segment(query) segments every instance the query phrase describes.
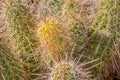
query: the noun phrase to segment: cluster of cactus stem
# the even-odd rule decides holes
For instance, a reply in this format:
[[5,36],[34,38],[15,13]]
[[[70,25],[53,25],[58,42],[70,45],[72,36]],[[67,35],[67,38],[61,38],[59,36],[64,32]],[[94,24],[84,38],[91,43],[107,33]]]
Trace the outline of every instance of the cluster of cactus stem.
[[[82,65],[83,64],[79,64],[79,66],[82,66],[82,67],[78,67],[78,65],[74,65],[76,64],[74,62],[68,61],[69,62],[62,60],[66,57],[68,57],[65,55],[69,55],[65,53],[64,50],[66,42],[63,38],[64,38],[62,33],[62,27],[58,24],[56,20],[50,17],[44,17],[46,18],[42,19],[38,26],[39,27],[38,31],[38,35],[40,39],[42,48],[43,48],[43,51],[42,56],[44,61],[48,64],[50,64],[53,60],[53,63],[51,67],[52,67],[50,75],[50,77],[47,77],[51,80],[74,80],[72,79],[79,80],[91,80],[90,77],[89,72],[85,71],[84,70]],[[73,1],[73,5],[72,3],[71,5],[69,1],[68,4],[65,4],[66,7],[69,11],[71,8],[75,8],[75,5]],[[54,62],[55,60],[55,64]]]
[[[44,0],[40,2],[42,3],[46,3],[45,6],[46,7],[52,11],[48,11],[52,17],[48,17],[44,16],[46,14],[43,14],[39,23],[35,21],[33,15],[30,11],[30,10],[27,5],[22,2],[26,0],[6,0],[5,5],[5,11],[6,21],[8,24],[7,28],[8,26],[10,33],[10,40],[12,43],[12,48],[11,52],[3,52],[0,48],[0,57],[2,57],[2,62],[1,62],[3,67],[7,67],[8,69],[5,69],[8,73],[7,75],[12,73],[12,72],[11,70],[10,72],[7,70],[9,69],[13,70],[13,72],[15,72],[17,77],[8,77],[9,79],[18,80],[18,79],[25,80],[30,80],[34,78],[39,79],[41,78],[41,75],[37,75],[40,74],[48,72],[47,73],[49,74],[45,80],[94,80],[91,78],[92,73],[89,70],[90,66],[92,65],[96,65],[102,62],[103,62],[111,56],[112,52],[113,50],[114,52],[114,42],[119,34],[118,35],[119,23],[118,19],[120,12],[119,14],[120,7],[119,9],[115,6],[120,5],[119,0],[115,0],[117,2],[115,3],[114,4],[114,0],[102,0],[100,4],[93,4],[89,3],[90,0],[86,0],[84,1],[88,1],[86,5],[83,1],[75,0],[70,0],[66,1],[62,0],[61,1],[57,0],[48,0],[50,1]],[[67,50],[70,45],[65,37],[71,37],[76,44],[75,51],[75,53],[72,49],[71,53],[70,55],[68,51],[72,48],[70,48]],[[63,20],[65,27],[70,27],[72,34],[70,33],[69,32],[70,36],[64,35],[64,26],[59,22]],[[45,61],[45,66],[49,69],[40,73],[40,71],[43,67],[38,67],[43,64],[42,61]],[[95,67],[93,71],[95,72],[94,75],[97,75],[99,69],[104,66],[104,63],[100,66]],[[40,48],[41,50],[38,55],[35,51],[37,47],[36,43],[39,43],[40,40],[40,45],[38,44]],[[83,54],[83,58],[79,58],[82,60],[75,60],[79,57],[77,53],[79,53]],[[8,56],[6,57],[8,60],[6,64],[3,64],[6,61],[3,58],[3,56],[7,53]],[[34,30],[35,25],[34,22],[38,23],[38,26],[35,27],[39,30]],[[89,63],[91,63],[92,64],[80,63],[81,62],[79,61],[84,62],[85,60]],[[95,58],[99,58],[101,59],[95,62],[94,61]],[[58,9],[63,10],[56,12],[55,10]],[[58,7],[56,8],[52,9],[54,5]],[[89,62],[89,60],[93,60],[94,63]],[[59,19],[55,19],[53,18],[57,16]],[[39,38],[38,40],[36,36],[35,35],[37,34]],[[32,74],[32,72],[36,72],[37,74]],[[17,63],[11,63],[14,62],[17,61]],[[15,66],[13,67],[11,69],[11,66]],[[7,65],[10,64],[10,67]],[[98,5],[100,6],[98,9]],[[62,17],[62,20],[58,21],[61,19]],[[0,43],[0,47],[1,49],[1,45]],[[68,41],[71,42],[72,44],[72,41]],[[40,61],[38,60],[43,59]],[[37,66],[34,68],[32,67]],[[16,69],[13,68],[16,67]]]
[[48,55],[50,56],[48,57],[52,59],[50,60],[56,61],[54,62],[53,62],[52,66],[49,67],[53,68],[49,70],[51,70],[50,75],[48,78],[51,80],[91,80],[91,75],[89,75],[89,70],[87,73],[87,71],[83,69],[83,64],[78,64],[74,63],[71,59],[67,61],[63,60],[67,57],[66,55],[70,56],[69,55],[71,54],[66,54],[65,56],[65,53],[64,48],[66,43],[65,42],[62,38],[64,38],[60,35],[62,34],[61,31],[62,33],[61,29],[62,30],[60,26],[56,23],[56,21],[50,18],[44,18],[46,19],[42,20],[38,26],[40,27],[38,31],[39,36],[41,41],[41,43],[44,49],[43,51],[48,51],[45,53],[43,53],[44,61],[47,63],[49,63],[50,59],[49,60],[47,59]]

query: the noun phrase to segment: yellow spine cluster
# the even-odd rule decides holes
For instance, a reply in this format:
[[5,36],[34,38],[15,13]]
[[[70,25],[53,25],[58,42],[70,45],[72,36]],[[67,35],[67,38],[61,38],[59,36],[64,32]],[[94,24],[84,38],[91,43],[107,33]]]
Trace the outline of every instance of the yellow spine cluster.
[[61,41],[62,39],[61,35],[59,34],[61,34],[61,30],[59,25],[54,21],[56,20],[48,19],[49,18],[46,19],[42,21],[41,20],[39,27],[40,25],[39,32],[40,38],[44,47],[44,49],[48,51],[48,53],[51,53],[49,55],[56,61],[60,61],[62,58],[61,52],[62,50],[62,46],[63,46]]

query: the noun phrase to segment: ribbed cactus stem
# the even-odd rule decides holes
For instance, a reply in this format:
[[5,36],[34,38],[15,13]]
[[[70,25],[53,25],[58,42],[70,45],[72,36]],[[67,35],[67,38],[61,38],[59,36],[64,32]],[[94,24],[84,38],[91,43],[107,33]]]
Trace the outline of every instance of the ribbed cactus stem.
[[52,69],[51,73],[50,80],[91,80],[89,73],[90,72],[88,72],[83,69],[83,65],[81,64],[78,65],[78,66],[72,61],[66,62],[68,61],[62,61],[59,63],[55,64],[55,65]]
[[62,58],[62,52],[61,54],[64,44],[63,46],[64,41],[62,41],[61,32],[61,28],[55,21],[55,20],[47,18],[45,20],[41,21],[39,27],[40,27],[38,33],[39,31],[39,35],[41,40],[42,46],[45,47],[43,48],[49,52],[46,53],[51,53],[46,55],[50,55],[55,61],[60,61]]
[[10,32],[11,39],[12,39],[15,50],[17,50],[18,54],[31,53],[32,53],[33,49],[32,47],[35,45],[32,43],[36,41],[32,38],[34,33],[33,32],[31,29],[32,26],[33,28],[32,17],[32,16],[29,11],[26,7],[25,4],[24,6],[21,0],[15,0],[13,1],[8,2],[10,1],[8,1],[5,6],[6,8],[5,7],[5,12],[7,20],[9,27],[11,34]]
[[[34,52],[35,44],[36,40],[33,38],[34,34],[34,31],[32,30],[33,24],[32,20],[33,21],[34,21],[32,15],[30,13],[29,9],[25,6],[21,0],[10,0],[12,1],[7,0],[5,4],[5,10],[6,20],[7,18],[6,22],[8,22],[8,28],[10,32],[10,40],[12,44],[13,49],[12,53],[13,53],[15,59],[17,59],[18,63],[20,63],[23,70],[27,72],[29,68],[27,64],[24,64],[24,62],[29,62],[30,58],[26,56],[29,54],[32,54]],[[25,75],[25,79],[26,79],[28,75]]]

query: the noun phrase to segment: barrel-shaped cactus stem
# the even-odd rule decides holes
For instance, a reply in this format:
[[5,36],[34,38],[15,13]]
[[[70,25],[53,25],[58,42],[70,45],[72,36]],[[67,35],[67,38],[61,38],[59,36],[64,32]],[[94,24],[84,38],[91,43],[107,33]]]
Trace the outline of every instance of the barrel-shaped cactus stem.
[[54,19],[52,19],[46,18],[46,19],[41,21],[39,25],[39,27],[40,27],[38,32],[42,46],[43,46],[45,51],[47,51],[48,54],[44,54],[47,55],[51,56],[51,58],[58,62],[59,61],[63,58],[61,57],[65,54],[62,54],[63,48],[65,44],[65,40],[64,42],[63,39],[61,32],[62,34],[62,28],[61,30],[62,26],[61,28]]
[[85,64],[77,64],[73,61],[62,61],[56,64],[55,65],[51,70],[50,76],[50,80],[92,80],[90,77],[92,76],[90,74],[91,72],[84,69],[83,66]]

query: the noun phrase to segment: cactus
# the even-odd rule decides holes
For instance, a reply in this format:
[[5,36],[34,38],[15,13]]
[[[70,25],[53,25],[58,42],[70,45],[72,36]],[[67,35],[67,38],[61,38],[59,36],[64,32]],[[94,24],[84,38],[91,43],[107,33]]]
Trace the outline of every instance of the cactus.
[[83,68],[83,64],[76,65],[73,61],[62,61],[60,62],[55,64],[55,65],[51,70],[50,76],[51,74],[50,79],[51,80],[93,80],[89,77],[91,77],[90,72],[91,71],[88,71]]
[[[120,35],[119,29],[120,29],[119,25],[119,21],[120,21],[119,17],[120,11],[119,13],[120,8],[119,6],[120,2],[119,0],[5,0],[5,7],[3,11],[5,11],[5,22],[6,20],[5,26],[1,25],[2,27],[0,31],[0,36],[2,35],[1,39],[2,43],[5,43],[5,46],[0,43],[0,65],[4,68],[2,71],[2,78],[4,74],[5,80],[63,80],[90,80],[97,79],[97,73],[100,79],[106,78],[106,80],[110,78],[111,73],[116,76],[115,79],[119,77],[119,71],[118,67],[119,63],[118,54],[112,57],[111,56],[115,50],[114,45],[119,37]],[[111,57],[111,58],[107,65],[105,67],[105,61]],[[0,16],[4,16],[0,8]],[[74,49],[70,47],[75,43]],[[96,66],[100,63],[103,63],[99,66]],[[68,32],[71,30],[72,34]],[[71,54],[68,53],[73,49],[72,50]],[[114,64],[109,65],[111,62]],[[37,27],[36,23],[39,23]],[[79,58],[79,55],[83,56]],[[112,61],[115,57],[115,61]],[[115,67],[115,70],[111,69]],[[101,72],[99,75],[99,70]],[[38,32],[35,30],[38,29]],[[100,5],[99,1],[101,1]],[[40,23],[38,22],[40,19]],[[98,59],[97,61],[94,59]],[[1,7],[1,0],[0,5]],[[37,38],[36,33],[38,36]],[[0,76],[1,78],[1,71]],[[0,24],[2,24],[3,20],[2,22]]]
[[38,33],[40,37],[40,40],[43,42],[41,42],[46,52],[47,49],[47,53],[51,53],[46,55],[48,55],[52,57],[55,61],[60,61],[62,58],[63,54],[61,53],[63,50],[63,46],[64,48],[65,41],[63,41],[63,39],[61,35],[62,29],[61,31],[61,27],[55,22],[55,20],[47,18],[46,18],[44,22],[44,20],[40,22],[39,27],[40,27]]
[[[77,42],[77,51],[75,52],[79,53],[83,53],[84,54],[83,59],[84,60],[89,60],[97,58],[101,58],[101,60],[97,62],[100,63],[98,62],[103,62],[103,64],[102,65],[95,68],[94,67],[94,72],[96,75],[98,71],[99,73],[99,69],[104,66],[104,61],[108,59],[111,55],[113,50],[114,50],[114,40],[116,43],[116,41],[118,34],[115,34],[117,33],[115,32],[120,33],[118,32],[119,28],[116,24],[118,24],[117,18],[114,17],[116,17],[116,13],[119,10],[115,11],[117,9],[113,8],[115,7],[115,4],[113,0],[107,0],[107,3],[105,0],[101,0],[101,3],[99,8],[97,9],[100,10],[96,13],[95,18],[89,25],[88,27],[90,28],[86,29],[86,22],[85,24],[83,23],[79,23],[82,21],[77,22],[77,20],[75,24],[72,24],[73,27],[72,32],[76,35],[74,36],[73,36]],[[118,3],[117,1],[116,3]],[[114,10],[115,12],[113,12]],[[96,64],[95,62],[94,64]]]
[[26,7],[25,4],[24,6],[21,0],[13,0],[15,1],[10,1],[6,2],[5,8],[5,12],[8,24],[9,30],[10,28],[10,33],[11,39],[13,42],[13,46],[14,44],[13,48],[16,50],[14,51],[17,56],[18,54],[18,57],[21,57],[21,55],[28,54],[28,53],[32,53],[34,51],[33,49],[35,40],[33,39],[35,38],[32,38],[34,34],[33,30],[30,28],[34,27],[32,21],[32,16],[29,11]]
[[[33,22],[34,22],[32,14],[31,14],[29,9],[26,6],[21,0],[10,0],[12,1],[7,0],[5,4],[5,9],[6,21],[8,24],[8,26],[7,26],[10,32],[10,34],[8,34],[10,37],[10,41],[12,44],[12,48],[11,52],[14,56],[13,58],[17,60],[20,65],[22,71],[23,69],[24,73],[24,75],[23,79],[25,79],[25,80],[30,78],[30,74],[29,74],[32,68],[37,68],[32,65],[36,65],[36,61],[34,56],[29,56],[34,54],[35,54],[36,42],[35,35],[34,37],[34,32],[33,28],[34,26]],[[31,62],[33,63],[30,63]]]

